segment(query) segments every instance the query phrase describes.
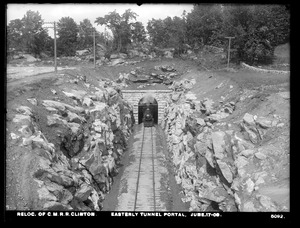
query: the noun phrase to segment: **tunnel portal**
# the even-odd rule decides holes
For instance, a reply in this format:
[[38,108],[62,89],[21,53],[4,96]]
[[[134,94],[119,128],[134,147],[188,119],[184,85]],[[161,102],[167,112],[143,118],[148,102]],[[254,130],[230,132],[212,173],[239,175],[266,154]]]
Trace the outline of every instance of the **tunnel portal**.
[[[145,99],[141,100],[146,97],[150,98],[148,97],[149,93],[154,98],[153,105],[154,113],[157,113],[155,118],[155,123],[159,124],[163,121],[164,115],[164,108],[166,107],[169,96],[169,94],[173,91],[171,90],[129,90],[123,89],[122,92],[124,99],[133,107],[133,111],[135,122],[136,124],[141,123],[141,121],[139,117],[139,113],[142,113],[142,106],[138,105],[145,101]],[[158,104],[156,108],[154,104]]]

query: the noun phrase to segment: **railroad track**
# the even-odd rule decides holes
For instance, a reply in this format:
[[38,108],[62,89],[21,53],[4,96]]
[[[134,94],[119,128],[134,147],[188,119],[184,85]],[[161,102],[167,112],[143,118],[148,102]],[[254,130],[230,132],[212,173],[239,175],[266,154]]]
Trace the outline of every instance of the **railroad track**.
[[143,126],[140,132],[136,136],[137,140],[134,146],[132,153],[134,160],[124,171],[121,181],[120,193],[118,199],[117,211],[165,211],[166,209],[163,202],[161,200],[161,183],[162,173],[167,171],[163,166],[162,168],[161,158],[159,154],[157,154],[156,147],[156,127],[148,127],[146,128]]

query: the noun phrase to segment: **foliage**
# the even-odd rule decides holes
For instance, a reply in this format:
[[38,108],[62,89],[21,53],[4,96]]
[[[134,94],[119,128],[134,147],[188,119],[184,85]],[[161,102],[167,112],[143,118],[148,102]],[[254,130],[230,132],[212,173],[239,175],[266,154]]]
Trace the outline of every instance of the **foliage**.
[[84,19],[84,20],[80,22],[78,27],[79,27],[78,41],[77,48],[79,49],[83,49],[94,46],[93,45],[93,39],[92,34],[93,36],[94,29],[89,19]]
[[78,35],[79,30],[77,25],[73,18],[67,17],[62,17],[57,24],[57,32],[58,36],[57,43],[57,51],[58,55],[73,56],[76,54],[77,42]]
[[27,52],[32,54],[35,56],[40,56],[41,52],[49,50],[50,46],[49,45],[49,41],[52,38],[48,35],[47,30],[42,27],[43,21],[39,12],[35,12],[30,10],[26,12],[26,13],[22,19],[17,19],[10,21],[10,22],[7,28],[7,44],[9,49],[13,48],[17,50]]
[[146,41],[146,32],[144,27],[142,23],[140,22],[134,22],[136,23],[132,23],[131,34],[132,32],[131,37],[131,42],[138,43],[142,43]]
[[187,32],[188,43],[193,46],[199,45],[200,47],[204,45],[215,45],[218,38],[218,32],[222,25],[222,10],[221,5],[217,4],[202,4],[200,5],[195,5],[192,11],[186,16]]
[[183,18],[177,17],[170,18],[172,17],[167,17],[167,18],[163,20],[159,19],[157,20],[153,19],[150,21],[148,21],[147,28],[150,38],[154,45],[159,47],[162,48],[175,48],[177,54],[182,53],[183,53],[185,48],[184,44],[187,42],[186,27],[186,20],[183,16]]
[[[228,45],[228,36],[234,37],[231,47],[236,51],[236,61],[244,61],[251,64],[268,63],[272,62],[274,54],[274,48],[289,41],[290,27],[290,15],[289,6],[272,4],[257,5],[237,4],[195,4],[190,14],[185,12],[179,17],[168,17],[164,19],[153,19],[148,21],[147,28],[147,34],[142,23],[136,21],[137,14],[128,9],[121,15],[115,11],[111,12],[103,17],[96,18],[95,22],[99,25],[104,25],[113,33],[111,38],[107,32],[102,33],[96,32],[96,43],[105,43],[108,48],[110,53],[114,51],[122,52],[126,52],[132,43],[138,44],[143,43],[149,39],[154,46],[160,48],[175,48],[175,52],[178,54],[184,53],[190,45],[194,49],[202,48],[205,45],[211,45],[227,49]],[[8,49],[24,51],[37,55],[43,52],[53,52],[53,40],[48,34],[46,29],[42,28],[43,21],[40,14],[29,10],[22,19],[17,19],[10,21],[7,27],[7,45]],[[58,37],[57,44],[59,55],[74,55],[76,50],[88,48],[93,45],[93,39],[92,34],[94,29],[91,23],[88,19],[84,19],[78,26],[72,18],[68,17],[63,17],[57,24]]]
[[17,19],[10,21],[10,22],[7,28],[7,47],[11,49],[22,50],[23,45],[22,44],[22,32],[23,24],[22,20],[18,19]]
[[232,47],[237,50],[237,57],[239,61],[244,61],[252,64],[265,63],[271,63],[274,55],[274,48],[278,45],[288,42],[290,28],[289,19],[290,15],[286,6],[282,5],[260,5],[216,4],[202,4],[200,5],[195,5],[191,13],[187,14],[187,35],[189,44],[212,45],[225,48],[228,48],[228,36],[235,37],[232,41]]
[[99,25],[105,25],[112,31],[114,39],[113,42],[113,49],[119,51],[123,52],[127,52],[127,46],[131,43],[132,29],[130,28],[134,27],[133,22],[132,24],[131,20],[135,20],[138,15],[129,9],[128,9],[121,15],[120,15],[115,11],[111,12],[103,17],[100,17],[96,18],[95,22]]
[[165,31],[166,31],[166,27],[163,21],[164,20],[159,19],[155,20],[156,19],[151,19],[153,20],[148,21],[147,28],[148,34],[150,35],[150,39],[155,46],[160,47],[166,47],[168,43],[169,36],[168,35]]
[[219,37],[234,36],[233,47],[237,49],[237,56],[240,61],[244,61],[251,64],[266,63],[272,63],[274,52],[274,48],[278,45],[288,41],[289,37],[289,14],[283,5],[225,5],[223,12],[223,25],[220,30]]

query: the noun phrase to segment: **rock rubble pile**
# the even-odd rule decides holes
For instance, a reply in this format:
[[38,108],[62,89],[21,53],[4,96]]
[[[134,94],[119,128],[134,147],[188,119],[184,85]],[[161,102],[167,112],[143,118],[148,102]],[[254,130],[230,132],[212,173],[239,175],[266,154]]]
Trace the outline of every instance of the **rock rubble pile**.
[[73,100],[75,106],[56,100],[45,100],[29,99],[28,102],[37,108],[44,109],[46,114],[46,124],[48,129],[56,134],[58,140],[51,142],[46,138],[39,125],[38,117],[32,108],[24,105],[17,107],[13,122],[18,130],[10,133],[11,140],[20,140],[20,146],[35,158],[35,167],[32,173],[32,177],[37,185],[37,192],[40,208],[31,208],[37,210],[78,210],[82,211],[101,210],[104,197],[111,187],[113,181],[113,177],[117,174],[121,156],[126,148],[126,143],[131,133],[134,120],[131,106],[122,99],[122,95],[112,82],[102,81],[98,87],[94,87],[96,91],[74,90],[62,91],[66,98]]
[[228,130],[221,130],[217,129],[219,122],[235,111],[235,102],[229,102],[223,105],[218,110],[214,109],[213,101],[209,99],[198,100],[189,90],[194,84],[192,80],[185,80],[172,84],[173,92],[170,96],[165,112],[165,120],[161,123],[167,137],[168,146],[175,168],[177,183],[181,185],[184,193],[183,202],[190,202],[190,211],[280,211],[288,209],[269,196],[264,188],[278,180],[274,175],[275,168],[283,170],[288,160],[288,155],[280,147],[276,148],[273,144],[261,143],[266,139],[278,128],[284,125],[277,116],[273,118],[252,115],[246,112],[234,130],[229,128],[231,124],[226,125]]
[[152,72],[146,72],[146,70],[142,67],[135,67],[137,68],[131,70],[130,73],[120,73],[117,82],[121,84],[123,87],[127,87],[128,84],[137,83],[144,83],[159,84],[161,83],[167,85],[171,85],[174,78],[178,77],[181,74],[178,72],[176,72],[176,70],[173,66],[169,65],[162,65],[160,66],[156,66],[150,71]]

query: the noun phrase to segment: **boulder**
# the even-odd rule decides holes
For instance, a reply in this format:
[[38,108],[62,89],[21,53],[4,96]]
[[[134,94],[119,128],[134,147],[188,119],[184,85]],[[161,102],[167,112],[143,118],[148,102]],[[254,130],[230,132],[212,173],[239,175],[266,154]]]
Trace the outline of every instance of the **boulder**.
[[83,98],[82,105],[84,105],[88,107],[92,106],[93,104],[93,100],[90,98],[86,96]]
[[44,100],[42,104],[47,108],[48,107],[54,108],[57,109],[61,111],[65,111],[66,109],[65,104],[57,101],[49,100]]
[[37,59],[31,55],[29,54],[23,54],[23,58],[25,58],[27,62],[33,62],[37,61]]
[[32,110],[27,106],[18,106],[20,107],[16,108],[16,111],[24,115],[27,115],[32,116]]
[[139,56],[139,51],[134,49],[130,49],[132,50],[129,50],[129,55],[131,58],[134,57]]
[[211,136],[214,150],[214,154],[217,159],[221,159],[224,158],[224,150],[226,145],[225,143],[224,136],[225,138],[225,133],[221,131],[217,131],[219,132],[213,132]]
[[24,125],[17,131],[20,131],[23,137],[27,138],[33,135],[35,131],[33,125],[31,124],[29,125]]
[[222,173],[226,180],[230,183],[232,183],[233,179],[233,175],[231,171],[229,166],[224,162],[220,160],[218,160],[216,161]]
[[245,202],[244,202],[242,207],[241,210],[241,211],[246,212],[257,212],[257,210],[254,205],[253,202],[249,201]]
[[119,55],[117,54],[112,54],[111,56],[110,54],[110,59],[115,59],[119,58]]
[[254,183],[251,179],[252,178],[248,178],[246,182],[245,183],[246,190],[248,194],[251,194],[253,192],[255,184]]
[[125,61],[125,60],[121,58],[116,58],[118,59],[115,59],[112,61],[110,65],[113,66],[124,63]]
[[76,51],[76,55],[80,56],[89,54],[89,50],[85,49],[83,50],[78,50]]
[[243,118],[243,122],[250,126],[251,125],[255,125],[255,121],[253,115],[252,115],[248,113],[246,113]]
[[268,128],[272,127],[272,120],[268,118],[264,117],[258,117],[255,121],[260,127],[264,128]]
[[123,53],[119,53],[119,58],[125,59],[126,57],[127,59],[127,54]]
[[91,186],[85,183],[84,183],[80,185],[80,187],[77,191],[74,196],[78,198],[82,201],[86,201],[91,194],[91,193],[93,189]]
[[42,104],[47,108],[48,107],[54,108],[59,110],[61,111],[65,111],[67,109],[74,112],[77,112],[81,113],[85,111],[85,109],[80,107],[76,106],[75,107],[68,104],[63,103],[61,102],[50,100],[43,100]]
[[68,205],[61,203],[53,201],[49,201],[45,203],[43,207],[44,210],[53,211],[69,211],[74,209],[69,205]]
[[197,124],[199,124],[201,126],[205,126],[206,124],[204,120],[205,119],[200,118],[196,118]]
[[244,126],[244,127],[246,134],[251,142],[254,144],[257,144],[259,141],[259,139],[255,132],[246,126]]
[[237,168],[237,170],[240,176],[243,176],[245,173],[244,166],[245,166],[249,163],[247,159],[248,158],[246,158],[242,156],[239,156],[235,159],[234,164]]
[[56,114],[52,114],[54,115],[47,116],[47,126],[54,126],[63,125],[67,125],[67,121],[63,119],[60,115]]
[[263,153],[259,151],[254,154],[256,158],[260,159],[261,160],[265,159],[267,156]]
[[82,90],[71,90],[71,92],[68,92],[62,91],[65,95],[71,98],[76,99],[80,101],[84,98],[83,97],[88,93]]
[[68,120],[69,122],[73,122],[81,124],[81,123],[86,122],[85,118],[80,116],[75,113],[68,111],[67,112],[68,116]]
[[165,51],[164,53],[164,57],[169,58],[173,58],[173,52],[169,51]]
[[247,158],[249,157],[255,153],[255,150],[251,149],[245,149],[247,150],[242,150],[244,151],[240,152],[240,155],[242,155]]
[[48,190],[46,186],[43,186],[37,190],[38,195],[40,200],[53,201],[57,201],[57,197]]
[[191,101],[197,100],[197,98],[195,94],[189,91],[189,92],[185,94],[185,98],[188,100],[193,100]]
[[210,99],[206,98],[203,100],[201,101],[203,102],[201,102],[205,109],[207,114],[211,114],[213,111],[213,107],[214,101]]
[[181,93],[172,93],[171,98],[174,102],[178,101],[181,95]]
[[31,104],[36,106],[37,104],[37,100],[34,98],[30,98],[28,99],[27,99]]
[[261,205],[266,209],[268,210],[266,211],[271,211],[276,212],[277,210],[277,209],[271,198],[267,196],[263,195],[260,195],[256,197],[258,198]]
[[290,99],[290,92],[279,92],[278,95],[285,99]]

